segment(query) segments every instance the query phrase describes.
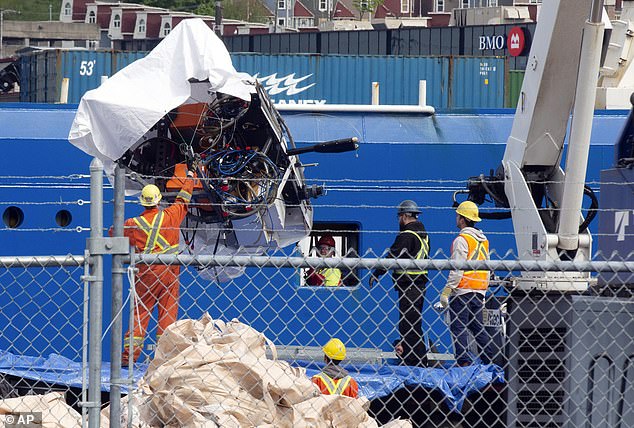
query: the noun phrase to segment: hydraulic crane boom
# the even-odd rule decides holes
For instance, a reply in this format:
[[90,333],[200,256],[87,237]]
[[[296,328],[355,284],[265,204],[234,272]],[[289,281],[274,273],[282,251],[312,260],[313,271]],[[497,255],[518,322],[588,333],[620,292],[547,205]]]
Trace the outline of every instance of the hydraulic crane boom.
[[[551,0],[543,3],[536,29],[511,133],[508,140],[500,171],[497,176],[472,178],[469,183],[470,199],[482,204],[486,195],[490,195],[498,207],[510,208],[519,258],[538,260],[588,260],[591,255],[591,237],[584,220],[581,214],[583,194],[590,194],[596,209],[596,199],[585,185],[585,180],[594,107],[604,31],[602,0]],[[552,290],[586,290],[590,277],[588,273],[567,272],[525,273],[515,281],[519,287]],[[571,111],[573,116],[570,129],[565,173],[560,166]]]

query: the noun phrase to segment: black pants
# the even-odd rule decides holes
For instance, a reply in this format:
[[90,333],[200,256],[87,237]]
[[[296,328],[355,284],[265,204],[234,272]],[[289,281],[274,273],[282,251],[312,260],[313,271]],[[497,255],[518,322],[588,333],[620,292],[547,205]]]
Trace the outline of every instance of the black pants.
[[399,330],[403,352],[402,358],[405,365],[418,366],[427,366],[427,347],[425,343],[422,324],[423,319],[422,314],[424,300],[425,288],[428,279],[424,276],[419,276],[414,278],[410,278],[402,275],[396,283],[396,288],[398,292],[399,302]]

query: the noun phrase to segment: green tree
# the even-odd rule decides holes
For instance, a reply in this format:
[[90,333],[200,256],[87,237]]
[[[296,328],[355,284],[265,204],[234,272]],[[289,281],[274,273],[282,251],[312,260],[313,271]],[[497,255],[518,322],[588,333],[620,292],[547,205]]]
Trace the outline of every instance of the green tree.
[[376,11],[378,7],[379,7],[383,4],[385,0],[353,0],[353,5],[355,9],[359,12],[359,20],[363,19],[366,12],[370,15]]
[[240,20],[250,22],[257,22],[264,23],[268,22],[270,11],[267,10],[259,0],[222,0],[223,18]]
[[59,19],[61,8],[61,0],[0,0],[0,9],[8,9],[16,11],[20,13],[8,13],[4,15],[4,20],[38,21],[47,21],[50,19],[54,21],[60,20]]

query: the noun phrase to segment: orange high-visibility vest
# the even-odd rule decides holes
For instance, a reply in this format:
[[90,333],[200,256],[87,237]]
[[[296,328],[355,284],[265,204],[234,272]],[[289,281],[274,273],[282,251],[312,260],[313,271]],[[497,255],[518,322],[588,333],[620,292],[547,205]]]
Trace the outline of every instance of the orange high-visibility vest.
[[311,380],[319,387],[322,394],[329,395],[345,395],[354,398],[358,398],[358,386],[356,382],[352,377],[348,375],[340,379],[333,379],[323,373],[319,373],[313,376]]
[[[472,271],[464,271],[463,276],[458,286],[461,289],[484,290],[488,288],[490,273],[488,270],[474,270]],[[464,238],[468,245],[468,251],[467,260],[489,260],[489,244],[488,240],[483,241],[479,241],[469,234],[460,234],[459,236]]]

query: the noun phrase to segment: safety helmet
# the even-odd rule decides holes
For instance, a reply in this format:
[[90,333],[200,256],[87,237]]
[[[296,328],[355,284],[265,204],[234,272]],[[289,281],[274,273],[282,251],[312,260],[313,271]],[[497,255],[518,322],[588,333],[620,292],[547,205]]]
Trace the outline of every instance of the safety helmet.
[[139,197],[139,201],[142,206],[147,207],[155,206],[159,203],[162,198],[162,194],[157,186],[153,184],[145,185]]
[[399,204],[398,209],[398,215],[404,214],[406,213],[419,214],[422,212],[414,201],[410,200],[404,200]]
[[325,235],[321,236],[317,243],[317,246],[326,245],[334,248],[335,247],[335,243],[334,238],[330,235]]
[[333,360],[338,360],[340,361],[345,359],[346,355],[346,350],[345,346],[342,341],[337,338],[331,338],[326,344],[323,348],[324,354],[328,357]]
[[474,222],[478,222],[482,220],[479,216],[479,211],[477,206],[474,202],[470,201],[465,201],[460,203],[456,210],[457,214],[458,214]]

